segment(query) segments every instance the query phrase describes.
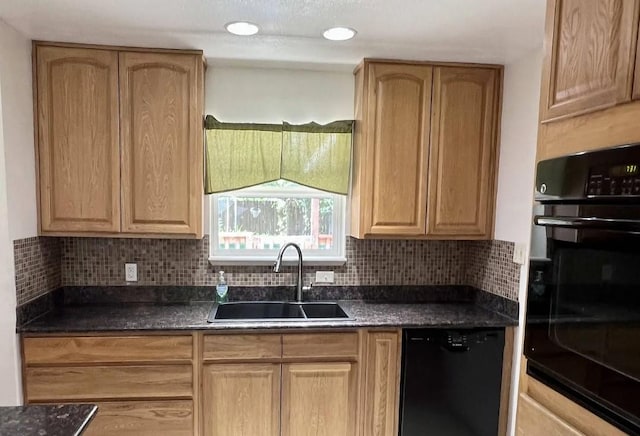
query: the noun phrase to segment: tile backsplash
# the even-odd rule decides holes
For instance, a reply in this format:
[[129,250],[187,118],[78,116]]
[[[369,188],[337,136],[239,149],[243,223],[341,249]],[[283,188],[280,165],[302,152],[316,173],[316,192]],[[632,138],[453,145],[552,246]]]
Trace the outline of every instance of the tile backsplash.
[[60,238],[32,237],[14,241],[15,282],[18,306],[43,295],[61,286],[61,258],[62,254]]
[[[230,286],[262,286],[293,285],[295,280],[295,268],[284,268],[282,273],[273,273],[271,266],[213,266],[209,264],[209,239],[206,235],[202,240],[105,239],[93,238],[64,238],[62,264],[63,285],[72,286],[99,285],[125,285],[124,263],[131,262],[138,264],[138,285],[189,285],[202,286],[215,285],[217,278],[216,271],[224,269]],[[460,284],[464,273],[465,242],[456,241],[417,241],[363,240],[347,238],[347,264],[336,267],[305,267],[305,283],[309,283],[315,276],[315,270],[333,270],[335,274],[335,285],[411,285],[426,284],[441,285]]]
[[520,265],[513,262],[514,243],[505,241],[494,240],[492,241],[468,241],[466,246],[465,269],[465,284],[476,288],[485,290],[511,300],[517,301],[518,297],[520,274]]
[[[282,273],[274,274],[270,266],[213,266],[208,263],[209,238],[205,236],[202,240],[102,238],[31,238],[15,241],[16,281],[19,305],[60,286],[125,286],[124,263],[132,262],[138,265],[138,285],[163,285],[210,286],[216,283],[216,271],[223,268],[231,286],[285,286],[295,284],[295,272],[294,268],[284,268]],[[347,264],[335,267],[305,267],[305,284],[314,279],[316,270],[334,270],[336,286],[423,285],[471,285],[512,300],[517,300],[520,265],[512,263],[513,243],[502,241],[429,241],[407,240],[362,240],[347,238]]]

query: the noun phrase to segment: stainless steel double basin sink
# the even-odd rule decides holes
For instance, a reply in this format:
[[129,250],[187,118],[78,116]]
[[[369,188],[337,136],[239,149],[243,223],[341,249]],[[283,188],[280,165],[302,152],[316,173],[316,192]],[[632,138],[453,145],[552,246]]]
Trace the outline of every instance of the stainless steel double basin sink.
[[238,321],[245,322],[270,321],[319,321],[342,320],[347,321],[352,319],[337,302],[252,302],[234,302],[215,304],[208,317],[208,321],[213,323]]

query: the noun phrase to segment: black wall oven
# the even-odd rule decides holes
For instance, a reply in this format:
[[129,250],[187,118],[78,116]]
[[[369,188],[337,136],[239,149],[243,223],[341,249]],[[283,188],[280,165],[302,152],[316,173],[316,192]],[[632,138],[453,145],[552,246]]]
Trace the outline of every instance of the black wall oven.
[[528,359],[528,374],[559,391],[630,434],[640,434],[640,145],[630,145],[543,161],[538,164],[536,180],[536,200],[527,304],[525,339],[525,354]]

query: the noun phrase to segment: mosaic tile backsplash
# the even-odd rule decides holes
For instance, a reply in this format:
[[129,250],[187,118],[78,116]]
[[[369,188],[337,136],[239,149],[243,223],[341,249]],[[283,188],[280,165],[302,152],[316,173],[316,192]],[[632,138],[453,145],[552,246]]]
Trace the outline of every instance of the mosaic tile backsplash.
[[510,242],[493,240],[494,241],[468,241],[466,246],[465,269],[465,284],[476,288],[485,290],[511,300],[517,301],[518,297],[520,274],[520,265],[513,262],[514,243]]
[[[272,266],[213,266],[208,263],[209,237],[199,240],[106,239],[92,238],[64,238],[62,266],[63,285],[72,286],[99,285],[125,285],[124,263],[131,262],[138,264],[138,285],[191,285],[200,286],[215,285],[218,270],[223,269],[230,286],[264,286],[293,285],[295,281],[295,269],[290,267],[277,274],[272,272]],[[423,284],[440,285],[461,284],[464,272],[465,242],[455,241],[417,241],[361,240],[347,238],[347,264],[337,267],[305,267],[304,273],[306,285],[314,278],[316,270],[333,270],[335,274],[335,285],[416,285]]]
[[45,294],[61,286],[61,264],[60,260],[62,255],[61,242],[59,238],[39,237],[32,237],[14,241],[15,280],[17,299],[17,305],[21,305]]
[[[215,286],[217,270],[224,269],[230,286],[287,286],[295,284],[295,268],[283,268],[283,272],[275,274],[270,266],[211,266],[208,261],[209,237],[199,240],[80,238],[30,238],[14,242],[23,249],[16,251],[16,265],[22,264],[18,301],[19,305],[58,286],[113,286],[126,285],[123,263],[132,262],[138,265],[138,286],[172,285],[195,286]],[[347,238],[347,264],[336,267],[305,267],[304,278],[306,285],[314,279],[316,270],[332,270],[336,273],[334,286],[359,286],[454,285],[470,285],[515,301],[517,297],[520,266],[511,262],[514,243],[502,241],[464,241],[362,240]]]

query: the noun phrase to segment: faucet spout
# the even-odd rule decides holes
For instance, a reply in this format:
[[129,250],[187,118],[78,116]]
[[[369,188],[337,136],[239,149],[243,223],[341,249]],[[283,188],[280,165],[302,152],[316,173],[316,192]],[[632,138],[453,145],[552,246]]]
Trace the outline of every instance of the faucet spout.
[[292,247],[296,250],[298,257],[298,269],[297,273],[296,294],[296,302],[302,302],[303,281],[302,277],[303,263],[303,258],[302,251],[299,245],[293,242],[289,242],[282,246],[277,256],[274,266],[273,271],[276,273],[280,272],[282,261],[283,256],[288,247]]

